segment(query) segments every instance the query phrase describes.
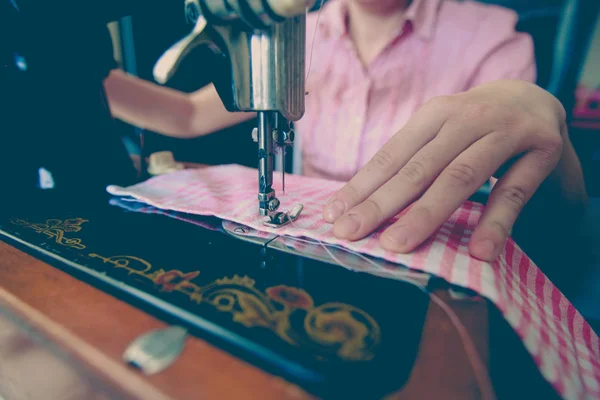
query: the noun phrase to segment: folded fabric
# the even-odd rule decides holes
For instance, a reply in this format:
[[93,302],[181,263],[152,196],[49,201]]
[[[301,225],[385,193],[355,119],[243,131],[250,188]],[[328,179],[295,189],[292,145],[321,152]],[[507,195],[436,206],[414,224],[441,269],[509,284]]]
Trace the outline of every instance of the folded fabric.
[[409,281],[425,289],[429,282],[430,274],[420,271],[413,270],[403,265],[369,257],[338,245],[332,245],[321,242],[288,236],[279,236],[247,227],[240,230],[240,225],[229,221],[224,221],[223,227],[239,236],[252,237],[257,237],[265,239],[273,239],[277,237],[277,241],[271,241],[269,246],[282,249],[286,248],[301,254],[305,257],[334,263],[356,272],[362,272],[404,281]]
[[318,240],[436,275],[452,284],[473,290],[493,302],[520,337],[544,376],[563,397],[569,399],[600,398],[600,348],[598,337],[581,315],[566,298],[512,240],[508,240],[501,255],[491,264],[472,258],[469,254],[467,246],[471,234],[481,214],[483,206],[468,202],[455,212],[436,234],[417,250],[409,254],[397,254],[384,250],[379,244],[378,238],[385,226],[363,240],[351,242],[334,238],[331,225],[322,220],[322,206],[343,183],[298,176],[287,176],[287,192],[283,195],[280,188],[276,187],[282,210],[290,210],[297,204],[304,204],[304,209],[300,217],[294,224],[275,229],[264,226],[257,211],[257,170],[234,165],[228,165],[195,170],[186,170],[156,177],[142,183],[126,188],[111,186],[107,188],[112,195],[132,197],[156,208],[198,215],[213,216],[242,224],[259,231]]
[[287,248],[310,258],[337,263],[350,270],[357,272],[362,272],[412,283],[423,288],[427,287],[431,275],[420,271],[413,270],[401,265],[381,260],[374,261],[370,258],[350,251],[340,246],[335,246],[288,236],[283,236],[250,228],[227,220],[221,220],[215,217],[207,217],[160,209],[139,201],[131,197],[113,197],[108,201],[112,205],[130,211],[148,214],[158,214],[189,223],[214,231],[221,231],[226,230],[240,237],[258,238],[268,241],[278,238],[277,242],[271,242],[271,247]]
[[185,214],[173,211],[165,210],[148,205],[133,198],[111,198],[108,204],[122,208],[129,211],[151,214],[156,214],[163,215],[186,222],[201,226],[212,231],[220,231],[222,226],[221,220],[214,217],[208,217],[189,214]]

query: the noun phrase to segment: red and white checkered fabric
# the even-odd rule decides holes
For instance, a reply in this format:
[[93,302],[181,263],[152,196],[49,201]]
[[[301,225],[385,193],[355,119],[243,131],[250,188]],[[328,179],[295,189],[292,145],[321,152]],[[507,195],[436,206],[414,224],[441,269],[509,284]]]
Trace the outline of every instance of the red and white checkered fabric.
[[257,170],[238,166],[228,165],[196,170],[186,170],[153,178],[143,183],[126,188],[112,186],[107,189],[113,195],[130,196],[157,208],[201,215],[210,215],[242,224],[261,231],[319,240],[326,243],[340,245],[351,250],[377,257],[436,275],[453,284],[468,288],[487,298],[495,304],[523,341],[544,376],[565,399],[600,398],[600,347],[598,337],[576,309],[512,240],[508,240],[500,257],[492,264],[476,260],[469,255],[467,246],[471,233],[481,214],[482,206],[474,203],[467,203],[453,214],[432,238],[412,254],[396,254],[382,249],[377,238],[384,228],[362,240],[353,243],[333,237],[331,226],[322,219],[322,207],[334,192],[341,187],[342,183],[298,176],[286,176],[288,190],[284,195],[275,187],[282,204],[280,210],[289,210],[298,203],[305,205],[302,214],[295,224],[276,229],[265,227],[257,212]]

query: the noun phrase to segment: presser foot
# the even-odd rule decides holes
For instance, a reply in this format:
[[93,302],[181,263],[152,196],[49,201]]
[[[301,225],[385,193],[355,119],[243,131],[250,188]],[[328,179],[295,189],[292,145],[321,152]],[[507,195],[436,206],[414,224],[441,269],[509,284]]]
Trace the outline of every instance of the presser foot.
[[277,212],[271,215],[266,217],[263,222],[263,225],[268,227],[275,228],[279,228],[289,224],[296,220],[300,215],[303,209],[303,204],[298,204],[290,212],[286,211],[282,212]]

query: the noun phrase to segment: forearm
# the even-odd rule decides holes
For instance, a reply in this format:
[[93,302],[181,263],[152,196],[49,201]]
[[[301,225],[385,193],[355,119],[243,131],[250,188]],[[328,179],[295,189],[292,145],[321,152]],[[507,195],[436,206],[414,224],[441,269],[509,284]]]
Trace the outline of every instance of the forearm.
[[224,107],[214,87],[210,85],[192,94],[187,94],[151,83],[129,75],[121,71],[114,70],[105,81],[105,86],[111,110],[113,116],[133,125],[173,137],[188,138],[202,136],[236,124],[252,118],[252,114],[246,113],[230,113]]

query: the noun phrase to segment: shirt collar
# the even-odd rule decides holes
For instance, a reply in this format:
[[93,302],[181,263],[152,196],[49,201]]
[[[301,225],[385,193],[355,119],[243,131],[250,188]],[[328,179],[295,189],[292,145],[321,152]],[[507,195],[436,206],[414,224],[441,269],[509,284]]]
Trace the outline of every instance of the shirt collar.
[[[413,0],[405,13],[406,22],[411,22],[414,33],[425,39],[430,39],[434,30],[440,5],[443,0]],[[324,6],[321,26],[325,27],[333,34],[342,37],[348,33],[347,18],[347,0],[331,0]]]

